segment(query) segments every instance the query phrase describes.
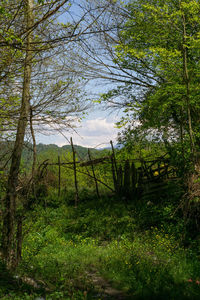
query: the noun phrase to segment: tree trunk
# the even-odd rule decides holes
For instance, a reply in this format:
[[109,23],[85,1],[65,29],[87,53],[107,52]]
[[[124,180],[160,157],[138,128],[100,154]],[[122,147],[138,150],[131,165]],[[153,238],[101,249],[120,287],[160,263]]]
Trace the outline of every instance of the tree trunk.
[[184,132],[183,117],[183,107],[181,107],[180,113],[181,117],[180,124],[180,137],[181,143],[182,159],[184,163],[185,157],[184,142]]
[[32,139],[33,145],[33,156],[32,171],[31,181],[33,182],[34,180],[36,167],[37,151],[36,140],[34,131],[33,126],[33,112],[31,106],[30,108],[30,127]]
[[[24,64],[24,71],[23,88],[20,115],[18,122],[16,137],[13,151],[12,156],[11,165],[8,178],[7,190],[4,204],[5,204],[4,210],[3,223],[2,246],[3,257],[5,261],[8,268],[12,268],[14,263],[16,259],[16,246],[15,237],[16,201],[17,193],[16,189],[18,184],[18,177],[21,159],[23,147],[25,132],[27,124],[29,117],[30,103],[30,89],[31,71],[32,55],[31,46],[32,34],[28,30],[26,41],[26,52]],[[26,0],[25,13],[25,17],[26,21],[27,29],[31,27],[33,23],[32,11],[33,5],[33,0]]]
[[192,155],[192,159],[194,163],[195,148],[194,139],[194,137],[192,127],[191,111],[190,102],[190,81],[188,71],[188,49],[186,45],[187,41],[186,40],[187,31],[186,33],[186,21],[184,11],[182,15],[183,25],[183,68],[183,73],[184,81],[186,89],[186,97],[185,95],[187,112],[188,124],[188,128],[190,140],[190,146]]

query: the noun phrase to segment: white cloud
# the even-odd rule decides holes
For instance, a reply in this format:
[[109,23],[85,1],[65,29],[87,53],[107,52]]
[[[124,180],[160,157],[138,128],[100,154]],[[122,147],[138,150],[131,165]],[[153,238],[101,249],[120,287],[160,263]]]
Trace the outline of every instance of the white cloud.
[[114,128],[116,119],[114,118],[110,120],[105,118],[97,118],[95,119],[85,120],[76,128],[77,134],[74,132],[69,133],[68,131],[63,133],[66,137],[66,138],[59,133],[55,135],[45,136],[38,135],[38,142],[47,143],[54,143],[58,145],[58,146],[62,146],[68,144],[71,136],[72,136],[74,144],[77,144],[86,147],[94,147],[101,148],[106,147],[110,145],[110,140],[116,143],[116,140],[118,129]]

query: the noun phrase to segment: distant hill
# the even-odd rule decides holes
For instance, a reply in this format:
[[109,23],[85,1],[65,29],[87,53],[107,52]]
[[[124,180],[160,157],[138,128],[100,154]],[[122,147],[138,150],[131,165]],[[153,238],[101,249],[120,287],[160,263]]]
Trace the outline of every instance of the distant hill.
[[[49,145],[39,143],[37,146],[37,151],[38,155],[45,152],[53,152],[58,155],[61,154],[69,152],[71,153],[72,152],[72,148],[71,145],[65,145],[61,147],[58,146],[54,144],[47,144]],[[82,158],[83,158],[87,157],[88,153],[88,148],[77,145],[74,145],[75,150],[78,156],[79,156]],[[97,156],[102,156],[103,153],[107,153],[109,151],[96,149],[92,148],[89,148],[92,156],[99,157]]]
[[[72,149],[71,145],[65,145],[61,147],[58,146],[54,144],[43,144],[41,143],[37,145],[37,157],[39,161],[43,161],[47,159],[53,162],[57,161],[58,159],[58,155],[67,157],[67,153],[72,153]],[[22,157],[23,165],[25,168],[29,168],[31,165],[33,157],[32,149],[32,145],[30,144],[26,144],[24,148]],[[74,145],[74,146],[78,159],[84,160],[88,160],[88,148],[84,147],[78,145]],[[101,150],[96,149],[92,148],[89,148],[90,149],[91,157],[93,158],[97,158],[105,156],[107,156],[110,151],[105,149]]]
[[[45,144],[39,143],[37,146],[37,156],[39,160],[43,160],[48,159],[52,161],[53,160],[57,160],[58,155],[64,155],[62,154],[72,153],[72,149],[71,145],[65,145],[61,147],[58,146],[54,144]],[[0,142],[0,169],[4,166],[5,162],[10,159],[12,151],[14,144],[13,142],[8,142],[2,141],[4,142]],[[25,143],[22,155],[22,163],[24,168],[28,168],[31,166],[33,157],[32,146],[33,145],[29,143]],[[77,145],[74,145],[74,147],[78,157],[84,160],[88,160],[88,148]],[[89,147],[92,158],[97,158],[108,155],[110,149],[98,149],[90,148]]]
[[[124,146],[121,144],[116,144],[115,146],[114,144],[114,149],[118,149],[119,150],[123,148]],[[109,147],[105,147],[100,150],[110,150],[111,151],[112,150],[111,146]]]

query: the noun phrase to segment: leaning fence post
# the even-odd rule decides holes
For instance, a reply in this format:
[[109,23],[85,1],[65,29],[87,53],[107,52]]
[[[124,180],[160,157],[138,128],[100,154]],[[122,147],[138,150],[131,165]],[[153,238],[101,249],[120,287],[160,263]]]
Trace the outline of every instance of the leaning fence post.
[[114,167],[116,171],[116,175],[118,172],[117,171],[117,167],[115,153],[112,140],[110,142],[112,150],[113,159],[114,161],[113,160],[114,164]]
[[111,156],[112,167],[113,179],[115,188],[115,192],[119,192],[119,178],[117,166],[116,160],[115,153],[112,140],[110,142],[112,150],[112,158]]
[[114,163],[113,154],[111,157],[111,165],[113,178],[114,188],[115,194],[117,191],[117,181],[115,172]]
[[95,174],[94,167],[91,157],[90,151],[88,148],[88,154],[89,160],[91,163],[92,171],[95,183],[96,191],[98,199],[99,198],[100,198],[98,186],[98,184]]
[[74,176],[75,192],[75,206],[76,208],[79,201],[78,188],[77,176],[76,169],[76,158],[75,151],[72,139],[72,138],[71,136],[70,140],[72,148],[73,156],[73,162]]

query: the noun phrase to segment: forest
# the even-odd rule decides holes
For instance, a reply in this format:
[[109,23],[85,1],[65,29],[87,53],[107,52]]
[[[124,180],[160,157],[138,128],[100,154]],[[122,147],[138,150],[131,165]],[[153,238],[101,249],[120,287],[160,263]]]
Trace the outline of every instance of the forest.
[[[0,299],[32,300],[137,299],[200,299],[200,92],[200,2],[196,0],[1,0],[0,5],[0,250]],[[118,116],[115,125],[118,130],[117,142],[110,140],[106,148],[88,148],[75,144],[72,138],[68,139],[70,132],[76,132],[76,124],[82,122],[91,109],[110,113],[115,112]],[[55,144],[45,144],[38,142],[38,135],[51,135],[63,135],[67,143],[61,147]]]

